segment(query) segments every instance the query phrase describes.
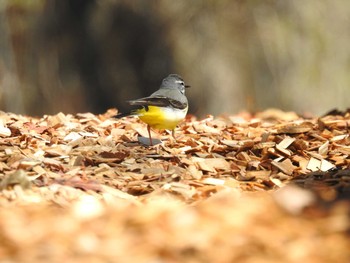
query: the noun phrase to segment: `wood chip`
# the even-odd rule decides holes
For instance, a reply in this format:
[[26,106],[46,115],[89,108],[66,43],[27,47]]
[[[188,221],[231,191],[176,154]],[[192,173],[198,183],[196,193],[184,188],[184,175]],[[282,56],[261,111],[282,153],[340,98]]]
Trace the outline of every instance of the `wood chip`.
[[311,171],[316,171],[320,170],[321,166],[321,162],[320,160],[313,157],[311,157],[308,163],[306,168]]
[[293,165],[290,159],[285,159],[285,160],[281,162],[275,161],[275,160],[271,162],[271,164],[279,169],[279,170],[288,175],[292,175],[293,172],[297,167]]
[[305,133],[311,131],[313,124],[312,124],[308,122],[304,122],[306,123],[298,124],[286,125],[282,127],[277,129],[277,133],[280,134],[284,133],[285,134],[294,134]]
[[279,143],[278,144],[276,147],[286,149],[297,139],[288,136],[286,137]]
[[265,180],[269,180],[269,177],[271,173],[271,171],[265,170],[261,170],[257,171],[247,171],[246,173],[247,177],[253,177],[257,179]]
[[220,179],[212,178],[206,178],[201,181],[201,182],[205,184],[214,185],[224,185],[225,183],[225,181]]
[[0,137],[7,137],[11,135],[11,130],[8,128],[0,125]]
[[288,150],[287,149],[295,140],[296,139],[288,136],[284,138],[281,142],[276,145],[276,149],[283,153],[284,154],[290,156],[291,154],[292,153]]
[[343,140],[347,138],[348,138],[349,135],[347,134],[342,134],[344,135],[339,135],[335,136],[332,138],[331,139],[332,142],[335,142]]
[[271,148],[276,146],[276,143],[274,142],[260,142],[262,143],[258,143],[254,145],[253,149],[258,149]]
[[323,171],[328,171],[335,168],[336,166],[328,161],[324,159],[322,159],[321,162],[320,170]]
[[329,141],[327,141],[321,145],[318,150],[318,153],[323,156],[327,155],[329,147]]

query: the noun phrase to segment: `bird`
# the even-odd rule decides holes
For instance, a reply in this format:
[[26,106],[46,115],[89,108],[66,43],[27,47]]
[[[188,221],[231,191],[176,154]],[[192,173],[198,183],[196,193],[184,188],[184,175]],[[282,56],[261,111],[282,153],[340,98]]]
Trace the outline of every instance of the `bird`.
[[191,87],[185,84],[184,80],[178,74],[171,74],[162,80],[162,81],[159,89],[147,97],[128,101],[129,104],[133,106],[138,106],[138,108],[134,109],[127,113],[120,113],[115,117],[119,118],[127,116],[136,116],[147,124],[147,129],[149,137],[150,146],[153,146],[153,141],[151,135],[151,128],[163,130],[171,130],[174,138],[175,138],[175,128],[186,116],[189,107],[187,98],[185,94],[185,89]]

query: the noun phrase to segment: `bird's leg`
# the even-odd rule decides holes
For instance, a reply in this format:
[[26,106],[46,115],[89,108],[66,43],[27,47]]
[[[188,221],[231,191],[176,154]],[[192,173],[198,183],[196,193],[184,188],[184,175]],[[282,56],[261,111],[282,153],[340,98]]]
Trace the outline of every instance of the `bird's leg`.
[[173,138],[173,143],[177,143],[176,142],[175,129],[173,129],[171,133]]
[[151,128],[148,124],[147,126],[148,134],[149,134],[150,146],[153,146],[153,143],[151,135]]

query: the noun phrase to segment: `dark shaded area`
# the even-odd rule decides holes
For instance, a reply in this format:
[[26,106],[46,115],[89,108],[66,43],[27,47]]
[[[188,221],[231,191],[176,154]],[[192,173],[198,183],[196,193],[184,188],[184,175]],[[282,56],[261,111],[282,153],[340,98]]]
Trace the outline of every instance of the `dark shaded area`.
[[344,117],[345,115],[350,113],[350,108],[348,108],[344,110],[343,111],[336,108],[334,109],[333,109],[322,115],[322,117],[329,116],[327,115],[338,116],[342,116]]
[[326,206],[330,206],[333,202],[341,200],[346,200],[350,201],[350,183],[347,178],[350,178],[350,169],[343,169],[337,168],[332,170],[323,172],[321,171],[311,172],[299,177],[294,178],[292,181],[300,186],[310,189],[316,192],[320,199],[324,201]]
[[[159,87],[162,78],[173,71],[171,55],[163,40],[163,29],[153,16],[145,16],[134,11],[127,4],[112,5],[112,10],[108,11],[109,18],[104,18],[109,21],[104,28],[91,29],[92,12],[96,7],[96,1],[92,0],[84,1],[56,1],[50,2],[47,6],[47,11],[43,13],[43,19],[46,23],[43,28],[43,35],[40,48],[54,47],[59,53],[59,70],[60,78],[64,80],[73,72],[77,72],[85,93],[86,103],[89,109],[94,112],[104,112],[107,108],[117,107],[122,110],[128,109],[125,100],[147,95]],[[139,87],[143,87],[140,92]]]

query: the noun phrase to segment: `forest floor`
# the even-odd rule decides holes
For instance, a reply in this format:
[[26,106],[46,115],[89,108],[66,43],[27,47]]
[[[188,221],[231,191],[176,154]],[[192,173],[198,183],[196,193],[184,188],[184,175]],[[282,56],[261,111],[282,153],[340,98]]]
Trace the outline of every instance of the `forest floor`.
[[148,137],[146,126],[136,118],[113,119],[116,110],[112,109],[101,115],[88,114],[60,114],[38,118],[0,112],[0,262],[165,262],[215,262],[219,263],[234,262],[260,263],[267,262],[350,262],[350,140],[349,135],[350,113],[334,111],[320,118],[303,118],[294,113],[269,110],[253,115],[243,113],[233,116],[209,117],[199,120],[190,115],[176,130],[176,140],[167,132],[151,134],[163,142],[154,146],[141,145],[138,137]]

